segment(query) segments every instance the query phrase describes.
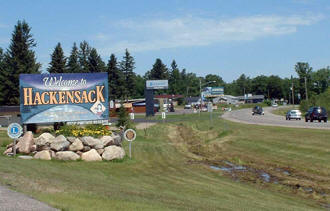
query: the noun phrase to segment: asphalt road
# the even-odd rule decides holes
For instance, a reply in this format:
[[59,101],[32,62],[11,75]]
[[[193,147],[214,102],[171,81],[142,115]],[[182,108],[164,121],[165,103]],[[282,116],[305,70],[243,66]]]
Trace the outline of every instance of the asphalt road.
[[329,120],[326,124],[322,121],[320,124],[318,121],[310,122],[305,122],[304,118],[301,119],[303,120],[285,120],[285,117],[271,113],[272,109],[273,110],[277,108],[267,107],[264,108],[265,115],[252,115],[252,112],[251,114],[252,109],[251,108],[247,109],[236,110],[229,112],[224,113],[222,117],[225,119],[236,122],[244,123],[249,124],[265,125],[274,126],[288,127],[301,128],[328,129],[330,129],[330,125]]
[[27,196],[21,193],[16,192],[8,189],[8,188],[1,186],[0,187],[0,211],[57,211],[57,209],[51,207],[41,202]]

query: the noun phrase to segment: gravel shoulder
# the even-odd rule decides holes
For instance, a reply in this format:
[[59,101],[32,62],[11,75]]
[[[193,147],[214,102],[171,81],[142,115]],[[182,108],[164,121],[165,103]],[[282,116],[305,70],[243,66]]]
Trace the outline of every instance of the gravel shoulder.
[[58,209],[53,208],[44,203],[41,202],[27,196],[21,193],[16,192],[9,189],[3,186],[0,186],[0,210],[7,210],[32,211],[57,211]]
[[277,108],[268,107],[264,108],[265,115],[252,115],[251,113],[252,109],[251,108],[247,109],[236,110],[229,112],[224,113],[222,116],[225,119],[236,122],[248,124],[264,125],[273,126],[289,127],[298,128],[302,128],[323,129],[330,129],[330,124],[329,122],[325,123],[322,121],[321,123],[317,121],[312,122],[305,122],[304,119],[300,120],[285,120],[285,117],[278,115],[273,114],[272,111],[273,110]]

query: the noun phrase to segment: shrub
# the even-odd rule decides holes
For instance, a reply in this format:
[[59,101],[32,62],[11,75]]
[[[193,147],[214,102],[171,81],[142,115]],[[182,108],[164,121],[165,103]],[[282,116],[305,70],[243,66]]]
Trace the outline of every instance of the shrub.
[[118,118],[119,116],[118,121],[116,125],[119,127],[121,126],[127,128],[134,128],[134,127],[130,119],[129,118],[128,113],[122,104],[120,108],[119,107]]
[[56,131],[56,135],[63,135],[67,137],[71,136],[75,137],[90,136],[94,137],[98,137],[106,135],[111,135],[111,131],[109,130],[108,130],[107,126],[102,125],[98,124],[93,124],[89,125],[86,125],[81,127],[77,125],[66,125],[62,126],[59,130]]
[[306,100],[302,100],[300,103],[300,110],[304,112],[306,112],[307,111],[309,107],[314,106],[318,106],[323,107],[327,110],[328,114],[330,110],[330,88],[328,88],[325,92],[317,96],[313,95],[308,101]]
[[271,106],[272,102],[271,104],[271,100],[267,99],[263,101],[265,102],[264,103],[268,106]]

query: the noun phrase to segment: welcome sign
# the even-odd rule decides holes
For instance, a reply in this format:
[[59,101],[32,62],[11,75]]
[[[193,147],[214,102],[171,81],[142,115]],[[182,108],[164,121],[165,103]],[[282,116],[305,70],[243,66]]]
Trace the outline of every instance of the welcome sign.
[[75,121],[106,120],[109,118],[108,100],[108,73],[72,73],[68,74],[20,74],[20,109],[22,121],[23,124],[34,123],[70,122]]

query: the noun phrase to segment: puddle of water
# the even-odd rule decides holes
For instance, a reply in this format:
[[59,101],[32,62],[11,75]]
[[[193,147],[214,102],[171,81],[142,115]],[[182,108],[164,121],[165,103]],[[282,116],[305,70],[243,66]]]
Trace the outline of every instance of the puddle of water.
[[303,187],[303,190],[309,193],[312,193],[313,191],[313,189],[308,187]]
[[212,165],[209,167],[215,170],[220,170],[222,169],[216,166],[212,166]]
[[262,171],[261,176],[263,180],[264,181],[268,183],[270,182],[270,175],[268,173],[264,172],[263,173]]
[[215,170],[220,170],[228,172],[230,172],[234,169],[225,167],[212,166],[212,165],[209,167]]
[[283,173],[288,176],[290,175],[290,172],[289,172],[285,170],[284,169]]

